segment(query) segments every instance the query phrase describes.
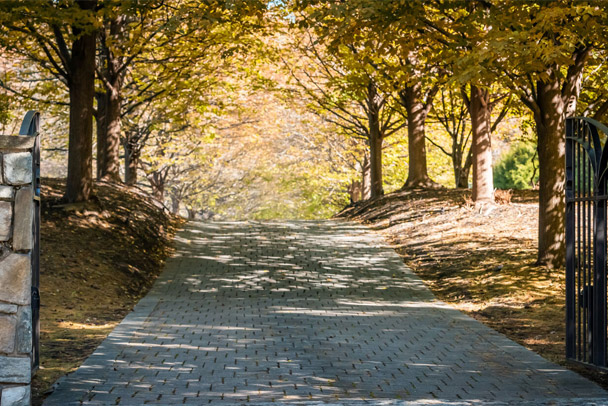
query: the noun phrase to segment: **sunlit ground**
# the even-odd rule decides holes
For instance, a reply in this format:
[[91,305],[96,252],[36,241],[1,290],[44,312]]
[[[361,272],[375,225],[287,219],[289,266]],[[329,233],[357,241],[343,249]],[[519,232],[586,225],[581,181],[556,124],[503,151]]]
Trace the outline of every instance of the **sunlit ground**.
[[[351,210],[344,215],[367,223],[385,235],[410,267],[419,275],[440,299],[465,312],[553,362],[565,365],[565,274],[563,269],[552,269],[536,266],[538,208],[537,193],[533,191],[515,191],[508,205],[503,202],[488,211],[475,210],[470,203],[470,191],[458,190],[440,190],[436,191],[404,191],[388,195],[381,200]],[[570,366],[582,373],[608,388],[608,375]]]
[[[206,403],[396,399],[433,401],[535,399],[546,397],[573,397],[569,387],[577,376],[560,369],[437,300],[415,275],[404,267],[400,257],[376,235],[359,226],[340,222],[224,222],[192,224],[177,237],[177,251],[153,290],[72,377],[66,380],[49,400],[54,404],[83,400],[121,404],[123,400],[166,404],[178,402]],[[592,389],[585,396],[598,395]]]

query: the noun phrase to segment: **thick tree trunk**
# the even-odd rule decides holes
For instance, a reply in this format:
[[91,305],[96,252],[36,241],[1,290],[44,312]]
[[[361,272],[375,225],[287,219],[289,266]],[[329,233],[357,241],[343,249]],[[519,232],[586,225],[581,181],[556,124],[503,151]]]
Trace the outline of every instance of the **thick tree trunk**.
[[97,158],[96,171],[96,177],[99,181],[102,177],[101,170],[104,165],[105,153],[106,127],[106,116],[107,112],[106,108],[107,104],[107,94],[104,92],[97,92],[95,96],[97,103],[97,111],[95,116],[96,122],[96,154]]
[[125,181],[126,185],[131,186],[135,185],[137,181],[137,171],[139,156],[139,152],[135,148],[132,142],[128,138],[125,142],[124,148],[125,152]]
[[376,110],[369,113],[370,145],[370,164],[371,186],[371,197],[373,198],[381,196],[384,194],[383,185],[382,162],[382,149],[383,139],[380,131],[379,114]]
[[407,87],[400,95],[400,99],[407,112],[408,136],[408,151],[409,159],[408,176],[403,188],[433,188],[439,186],[428,177],[425,141],[425,122],[428,114],[428,110],[425,105],[422,99],[422,91],[420,83]]
[[121,132],[120,95],[118,91],[114,90],[108,90],[107,96],[106,125],[105,139],[102,145],[104,152],[104,159],[102,163],[100,171],[100,178],[106,181],[118,183],[121,181],[119,167],[120,165],[119,152]]
[[[93,111],[95,68],[96,33],[83,33],[75,27],[74,32],[79,37],[73,42],[70,65],[69,94],[70,101],[69,124],[69,140],[68,169],[65,199],[69,203],[85,201],[90,198],[92,187],[92,159]],[[96,5],[95,1],[77,2],[82,9],[91,9]]]
[[481,204],[494,203],[494,193],[492,163],[491,138],[491,114],[490,95],[487,90],[471,85],[471,90],[469,111],[471,116],[472,134],[473,166],[472,191],[472,197],[476,205]]
[[555,268],[563,266],[565,260],[564,237],[564,215],[565,211],[564,188],[565,164],[565,124],[564,103],[562,98],[558,79],[552,74],[548,83],[537,82],[538,111],[534,116],[538,138],[539,178],[539,238],[538,263],[544,265]]
[[371,198],[371,168],[370,164],[369,155],[366,150],[363,160],[362,169],[361,188],[362,200],[367,200]]

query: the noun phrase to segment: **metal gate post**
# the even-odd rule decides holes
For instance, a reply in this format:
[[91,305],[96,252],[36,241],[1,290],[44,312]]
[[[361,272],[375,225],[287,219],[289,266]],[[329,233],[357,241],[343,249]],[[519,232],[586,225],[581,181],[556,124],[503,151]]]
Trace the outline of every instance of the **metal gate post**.
[[40,127],[39,120],[40,114],[36,111],[28,111],[24,118],[19,133],[21,135],[35,137],[34,147],[32,153],[32,172],[33,178],[32,183],[34,198],[34,215],[32,224],[33,244],[31,254],[31,300],[32,322],[32,374],[37,370],[40,364],[40,294],[39,290],[40,276],[40,193],[40,140],[39,131]]
[[594,266],[593,289],[592,299],[593,303],[592,325],[592,363],[601,367],[606,367],[606,327],[605,323],[606,317],[606,211],[606,200],[599,197],[606,195],[606,180],[600,173],[596,187],[594,244]]
[[575,165],[573,133],[573,120],[566,120],[566,181],[565,185],[566,201],[565,233],[566,249],[566,353],[566,357],[570,359],[574,359],[576,355],[576,306],[575,273],[576,262],[575,253],[575,204],[573,200],[574,196],[574,171]]

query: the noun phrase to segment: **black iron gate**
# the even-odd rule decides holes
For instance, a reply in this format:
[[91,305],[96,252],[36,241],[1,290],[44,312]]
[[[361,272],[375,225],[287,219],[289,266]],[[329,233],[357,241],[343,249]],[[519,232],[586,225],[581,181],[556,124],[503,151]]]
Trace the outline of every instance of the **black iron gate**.
[[606,282],[607,238],[607,213],[608,151],[608,128],[597,121],[587,118],[576,117],[567,119],[566,124],[566,312],[566,356],[569,360],[599,367],[606,367],[607,363],[606,351],[607,345],[607,287]]
[[32,165],[34,197],[34,216],[32,228],[34,239],[33,248],[31,254],[32,271],[31,286],[32,331],[32,374],[36,371],[40,364],[39,347],[40,325],[40,299],[39,286],[40,264],[40,150],[39,127],[39,113],[34,111],[28,111],[25,116],[22,123],[19,134],[22,135],[35,137]]

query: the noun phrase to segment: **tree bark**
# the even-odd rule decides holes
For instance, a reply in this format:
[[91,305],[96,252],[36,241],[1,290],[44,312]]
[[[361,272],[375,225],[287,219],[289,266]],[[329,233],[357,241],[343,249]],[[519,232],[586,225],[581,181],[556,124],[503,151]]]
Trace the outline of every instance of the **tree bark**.
[[470,149],[467,155],[465,162],[460,166],[459,171],[459,175],[456,181],[456,188],[469,188],[469,175],[471,170],[472,164],[472,150]]
[[361,182],[353,179],[347,189],[348,194],[349,192],[350,204],[355,203],[361,200]]
[[115,41],[121,41],[125,39],[126,16],[119,15],[103,22],[105,26],[100,33],[101,50],[100,61],[101,65],[99,70],[100,76],[106,92],[106,103],[105,138],[102,143],[104,158],[100,167],[100,176],[104,181],[120,183],[120,161],[119,154],[121,135],[121,92],[126,69],[121,69],[123,57],[112,52],[108,44],[108,39]]
[[96,126],[96,154],[97,158],[96,171],[96,177],[98,181],[102,179],[101,171],[104,164],[105,156],[106,124],[106,114],[107,96],[105,92],[97,92],[95,96],[97,103],[97,107],[95,116]]
[[106,181],[118,183],[121,181],[119,168],[120,164],[119,153],[121,132],[120,95],[118,89],[108,89],[107,94],[106,125],[105,139],[102,145],[104,152],[104,159],[102,162],[100,173],[100,178]]
[[[69,119],[69,137],[68,170],[65,200],[70,203],[85,201],[90,198],[92,187],[92,161],[93,109],[95,70],[96,34],[92,32],[82,32],[78,27],[73,27],[74,34],[78,35],[77,39],[73,42],[70,62],[69,93],[70,104]],[[90,10],[96,5],[96,1],[77,1],[78,6],[83,9]]]
[[362,200],[367,200],[371,198],[371,169],[370,164],[369,155],[366,150],[366,152],[363,159],[362,168],[361,188],[362,192]]
[[471,90],[469,108],[471,118],[472,130],[473,169],[472,188],[472,198],[476,205],[483,204],[494,203],[494,193],[492,163],[491,138],[491,114],[490,95],[488,90],[471,85]]
[[377,109],[371,109],[368,113],[370,136],[369,140],[370,144],[370,156],[371,196],[373,198],[381,196],[384,194],[383,185],[382,162],[382,149],[383,139],[380,128],[379,117],[379,113]]
[[177,215],[179,212],[180,200],[174,195],[172,195],[170,196],[171,200],[171,210],[174,215]]
[[139,152],[133,142],[127,137],[124,147],[125,153],[125,181],[126,185],[131,186],[135,185],[137,182],[137,170],[139,158]]
[[564,190],[565,168],[565,122],[564,101],[561,94],[559,81],[554,72],[546,83],[537,82],[537,96],[538,110],[534,115],[538,139],[539,177],[539,239],[538,263],[554,268],[563,266],[565,260],[564,239],[564,217],[565,209]]
[[400,100],[402,104],[406,109],[407,113],[408,141],[408,151],[409,159],[408,176],[403,188],[433,188],[439,186],[428,177],[425,141],[425,123],[430,107],[423,102],[422,86],[418,83],[412,86],[408,86],[400,94]]
[[154,172],[147,177],[149,181],[152,189],[152,194],[154,198],[163,203],[164,203],[165,183],[165,179],[163,175],[159,172]]

